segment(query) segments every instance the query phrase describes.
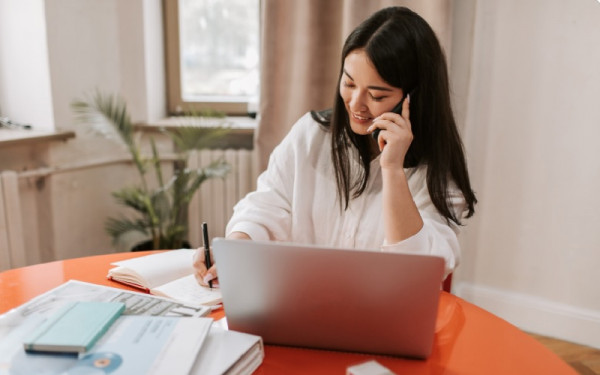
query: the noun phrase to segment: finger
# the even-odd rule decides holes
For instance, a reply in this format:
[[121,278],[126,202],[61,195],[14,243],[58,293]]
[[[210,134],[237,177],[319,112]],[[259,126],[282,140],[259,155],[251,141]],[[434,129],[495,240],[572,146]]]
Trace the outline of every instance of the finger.
[[378,141],[378,147],[380,151],[381,152],[382,152],[384,148],[387,143],[387,142],[385,139],[385,135],[380,134],[377,141]]
[[199,274],[200,273],[195,273],[194,276],[196,280],[198,283],[199,284],[203,286],[208,286],[208,283],[206,282],[204,282],[204,277]]
[[401,116],[408,122],[410,121],[410,94],[407,94],[406,98],[404,101],[402,108],[402,112]]
[[[392,118],[386,118],[387,114],[388,113],[385,113],[374,119],[371,125],[367,128],[367,132],[370,133],[376,130],[377,129],[383,130],[387,130],[389,127],[394,125],[395,123]],[[390,115],[396,116],[400,116],[399,115],[392,113],[390,113]]]
[[[409,121],[408,119],[408,115],[405,116],[404,113],[408,111],[403,110],[402,115],[394,112],[387,112],[383,113],[374,119],[371,125],[370,129],[374,130],[376,128],[385,129],[388,127],[395,125],[402,127],[405,123]],[[403,103],[403,108],[408,109],[406,99]]]
[[198,248],[194,254],[193,257],[193,267],[198,271],[205,271],[206,269],[205,261],[204,256],[204,249],[202,248]]
[[206,284],[210,283],[208,282],[217,278],[217,270],[215,265],[213,265],[206,273],[203,278],[203,280]]
[[397,133],[403,131],[401,129],[410,130],[410,125],[407,126],[406,121],[400,117],[396,113],[395,116],[398,116],[400,120],[396,119],[396,121],[389,120],[381,118],[367,129],[367,133],[372,133],[378,130],[382,130],[376,133],[378,136],[376,140],[379,143],[380,140],[384,141],[384,144],[386,144],[387,140],[381,138],[386,138],[381,134],[385,134],[381,131],[387,131],[393,133]]

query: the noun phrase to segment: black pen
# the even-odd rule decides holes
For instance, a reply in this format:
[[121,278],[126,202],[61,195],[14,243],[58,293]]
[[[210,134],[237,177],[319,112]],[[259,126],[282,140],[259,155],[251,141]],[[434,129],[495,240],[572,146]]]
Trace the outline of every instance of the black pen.
[[[207,270],[212,266],[210,254],[209,239],[208,231],[206,222],[203,222],[202,226],[203,236],[204,247],[205,263]],[[212,290],[212,281],[211,279],[208,283],[209,286]]]

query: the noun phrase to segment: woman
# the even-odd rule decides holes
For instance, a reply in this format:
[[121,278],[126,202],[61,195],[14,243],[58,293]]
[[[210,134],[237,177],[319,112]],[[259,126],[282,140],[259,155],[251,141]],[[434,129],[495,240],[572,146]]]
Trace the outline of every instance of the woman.
[[[339,247],[438,255],[446,260],[446,275],[452,272],[458,263],[460,254],[457,236],[462,218],[473,216],[476,199],[471,188],[462,146],[451,108],[446,62],[438,41],[432,29],[419,15],[404,7],[392,7],[378,11],[356,28],[348,37],[343,48],[338,88],[333,111],[307,114],[298,121],[271,155],[267,170],[259,177],[256,191],[249,194],[237,204],[227,228],[227,238],[285,241]],[[194,263],[198,281],[204,285],[216,276],[216,266],[207,271],[199,251]]]

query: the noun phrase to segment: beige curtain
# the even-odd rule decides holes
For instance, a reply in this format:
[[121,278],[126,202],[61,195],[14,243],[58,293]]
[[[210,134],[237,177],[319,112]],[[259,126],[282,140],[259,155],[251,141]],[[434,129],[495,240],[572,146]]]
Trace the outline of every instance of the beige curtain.
[[261,88],[258,129],[255,134],[255,146],[258,151],[258,166],[261,171],[266,168],[271,151],[287,133],[296,120],[309,110],[332,107],[341,60],[340,55],[344,41],[353,28],[377,10],[388,6],[399,5],[407,6],[425,18],[436,32],[448,55],[450,39],[451,0],[299,0],[261,0]]

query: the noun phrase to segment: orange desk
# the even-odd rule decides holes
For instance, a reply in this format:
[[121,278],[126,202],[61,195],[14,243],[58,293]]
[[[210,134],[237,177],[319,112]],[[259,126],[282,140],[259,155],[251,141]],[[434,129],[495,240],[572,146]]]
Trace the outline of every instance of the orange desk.
[[[347,366],[374,359],[398,374],[544,374],[576,374],[576,372],[557,356],[528,335],[505,321],[453,295],[441,292],[440,302],[433,355],[427,360],[417,360],[338,352],[273,346],[267,345],[265,349],[265,360],[255,374],[344,374]],[[0,314],[36,296],[53,288],[70,279],[74,279],[131,290],[135,290],[105,279],[111,262],[148,254],[144,253],[120,253],[59,261],[15,269],[0,273]],[[213,313],[216,318],[223,316],[222,310]]]

